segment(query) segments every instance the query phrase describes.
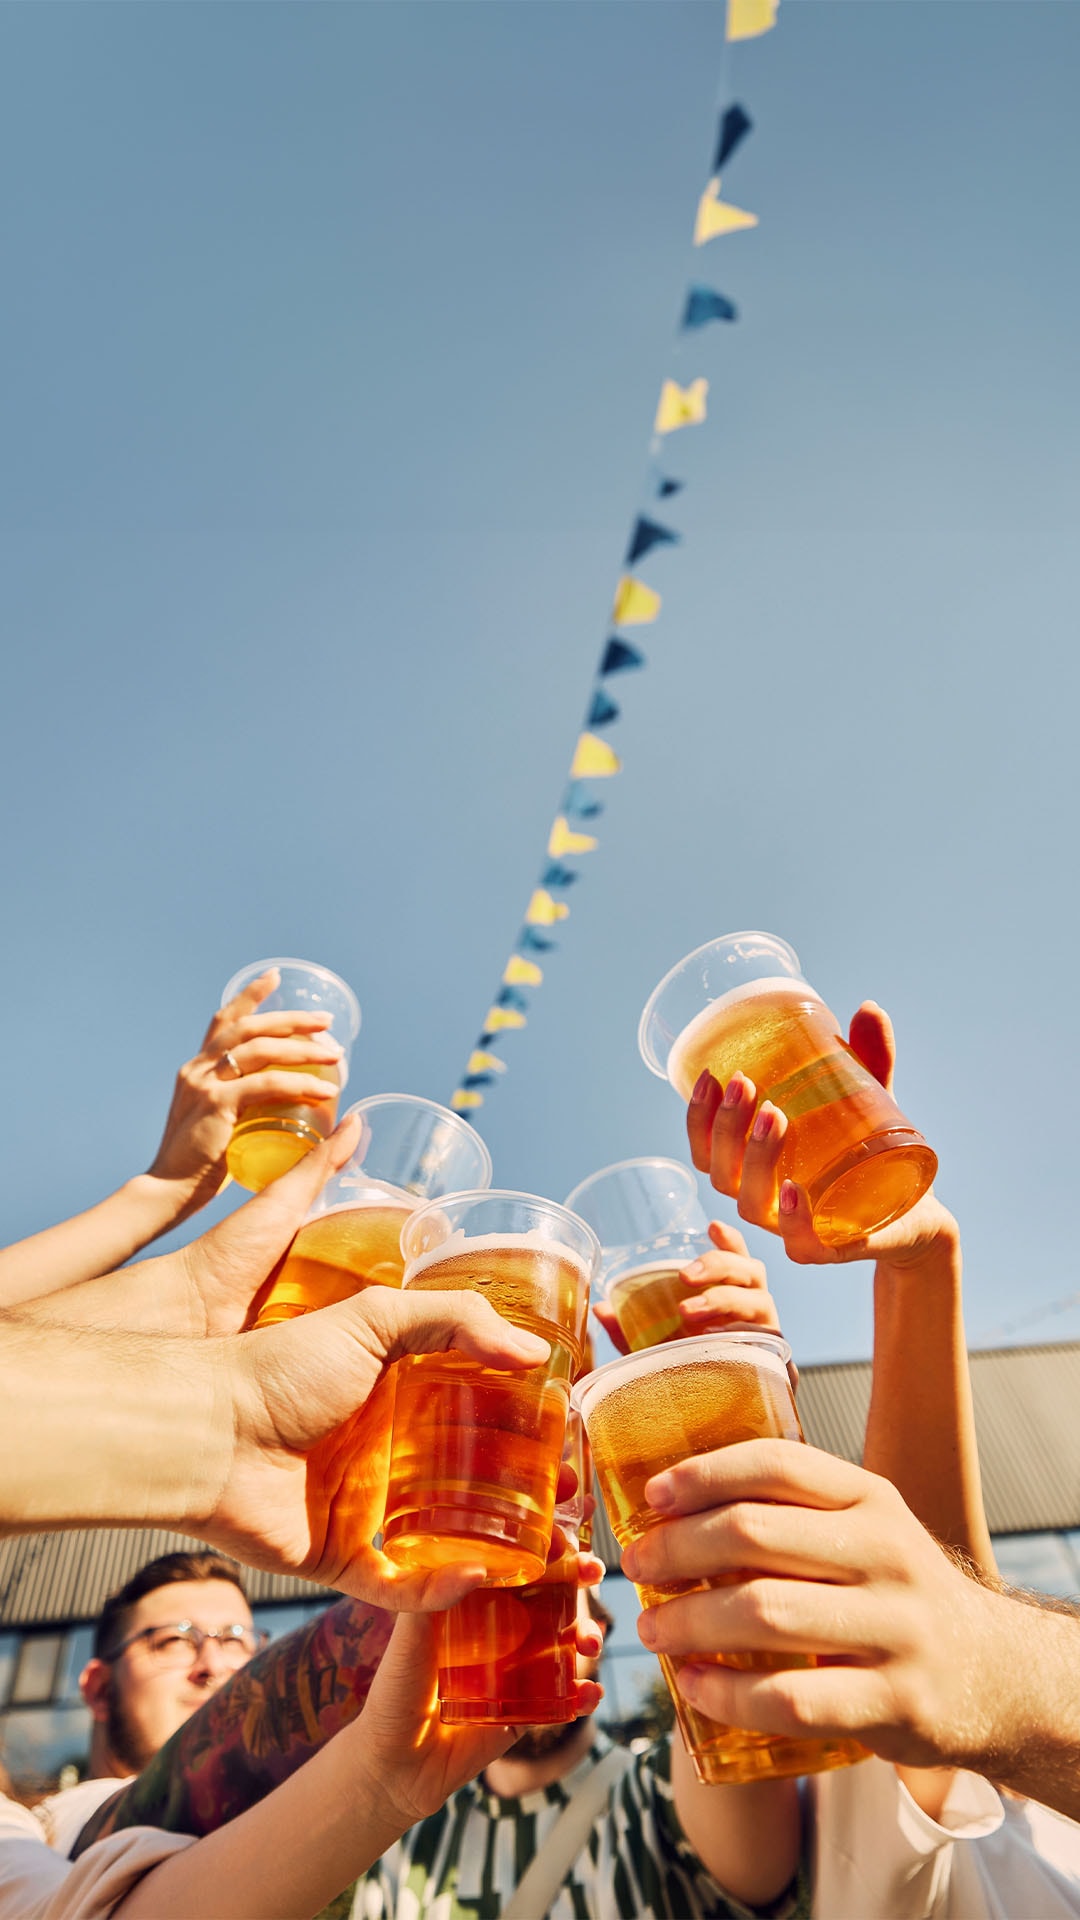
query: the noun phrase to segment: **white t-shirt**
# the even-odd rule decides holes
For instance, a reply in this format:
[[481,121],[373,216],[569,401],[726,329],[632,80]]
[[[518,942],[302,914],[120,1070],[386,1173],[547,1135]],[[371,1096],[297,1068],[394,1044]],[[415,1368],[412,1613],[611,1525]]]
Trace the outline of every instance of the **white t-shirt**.
[[966,1772],[957,1773],[938,1821],[923,1813],[890,1764],[877,1759],[815,1777],[811,1783],[815,1836],[813,1920],[1080,1920],[1080,1825],[1033,1802],[1003,1797],[986,1780]]
[[65,1848],[70,1846],[94,1809],[125,1782],[89,1781],[43,1803],[40,1811],[31,1811],[0,1794],[0,1920],[108,1920],[117,1906],[150,1868],[194,1843],[193,1838],[144,1827],[131,1827],[94,1843],[75,1863],[57,1845],[62,1836]]

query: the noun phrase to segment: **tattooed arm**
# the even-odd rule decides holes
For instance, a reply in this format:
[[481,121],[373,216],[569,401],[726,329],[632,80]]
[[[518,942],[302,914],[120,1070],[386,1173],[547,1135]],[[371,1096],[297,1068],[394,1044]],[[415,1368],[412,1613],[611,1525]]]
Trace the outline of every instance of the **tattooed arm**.
[[93,1841],[125,1827],[149,1825],[200,1837],[225,1824],[267,1795],[360,1713],[390,1636],[394,1616],[376,1608],[344,1600],[256,1656],[184,1724],[136,1778],[89,1819],[71,1853],[76,1858]]

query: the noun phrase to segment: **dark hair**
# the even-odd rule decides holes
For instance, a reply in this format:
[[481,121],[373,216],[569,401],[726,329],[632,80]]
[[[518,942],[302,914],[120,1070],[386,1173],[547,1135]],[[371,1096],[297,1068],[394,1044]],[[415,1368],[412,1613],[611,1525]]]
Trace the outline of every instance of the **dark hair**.
[[226,1581],[235,1586],[246,1602],[247,1596],[240,1567],[230,1559],[211,1550],[176,1551],[159,1557],[145,1565],[115,1593],[107,1599],[95,1628],[93,1654],[95,1658],[109,1659],[109,1649],[114,1649],[125,1636],[130,1610],[146,1594],[173,1584],[192,1581]]

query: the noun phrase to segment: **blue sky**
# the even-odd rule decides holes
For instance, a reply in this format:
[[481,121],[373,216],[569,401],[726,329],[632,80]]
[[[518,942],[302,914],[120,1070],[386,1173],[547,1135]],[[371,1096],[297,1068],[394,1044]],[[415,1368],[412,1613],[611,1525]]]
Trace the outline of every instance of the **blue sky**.
[[[559,1196],[596,1166],[636,1153],[681,1151],[679,1104],[636,1058],[636,1016],[653,983],[682,952],[717,932],[757,925],[785,934],[839,1015],[871,993],[894,1012],[901,1046],[900,1099],[941,1153],[940,1191],[964,1225],[972,1338],[1077,1336],[1080,1312],[1033,1317],[1075,1287],[1075,758],[1080,265],[1074,240],[1080,9],[1072,4],[786,0],[776,32],[732,50],[731,84],[757,123],[724,185],[761,223],[694,255],[687,242],[711,152],[723,30],[719,5],[443,0],[439,4],[7,7],[0,14],[3,300],[0,310],[0,628],[4,635],[4,988],[8,1001],[5,1233],[13,1238],[90,1202],[151,1157],[177,1062],[193,1050],[227,975],[266,952],[303,953],[344,973],[364,1004],[353,1086],[449,1097],[479,1028],[542,861],[639,494],[660,377],[708,375],[710,421],[669,442],[682,546],[640,567],[665,598],[646,672],[619,681],[623,765],[526,1032],[506,1042],[510,1071],[483,1114],[499,1182]],[[796,1354],[808,1361],[869,1350],[869,1271],[795,1272],[764,1242]],[[690,276],[718,285],[742,312],[672,358],[673,325]]]

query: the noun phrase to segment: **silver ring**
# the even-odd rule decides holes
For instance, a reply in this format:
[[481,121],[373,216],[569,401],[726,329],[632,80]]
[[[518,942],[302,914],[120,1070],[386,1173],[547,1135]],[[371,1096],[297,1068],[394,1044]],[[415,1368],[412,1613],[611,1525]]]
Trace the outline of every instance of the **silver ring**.
[[243,1070],[232,1051],[226,1050],[219,1058],[216,1064],[216,1071],[224,1078],[223,1069],[227,1065],[231,1070],[231,1078],[238,1079],[243,1077]]

